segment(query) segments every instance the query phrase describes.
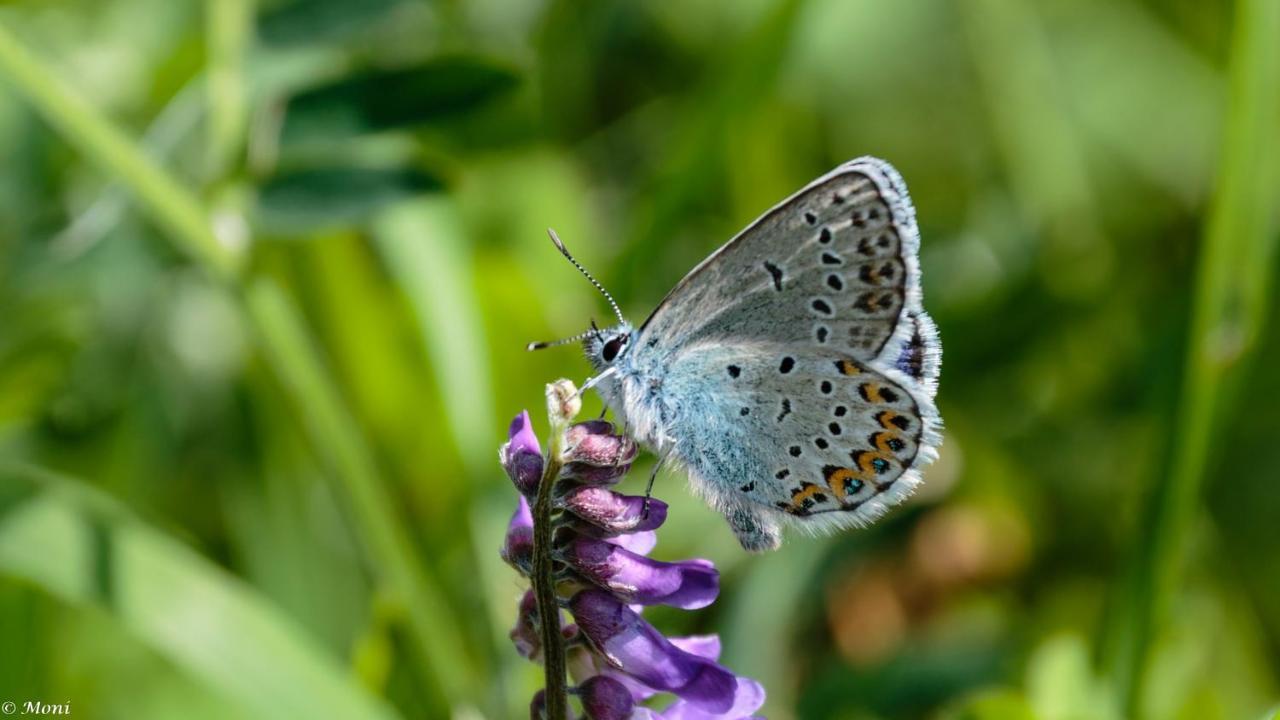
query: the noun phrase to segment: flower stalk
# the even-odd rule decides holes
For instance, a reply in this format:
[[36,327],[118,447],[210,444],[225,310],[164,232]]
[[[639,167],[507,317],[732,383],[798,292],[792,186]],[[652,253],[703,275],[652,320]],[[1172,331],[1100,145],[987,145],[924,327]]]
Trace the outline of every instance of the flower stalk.
[[553,492],[564,465],[564,438],[570,422],[581,408],[576,389],[567,379],[546,386],[548,417],[551,427],[548,451],[533,508],[533,554],[531,582],[537,603],[544,660],[546,717],[550,720],[565,720],[568,716],[566,654],[560,625],[560,610],[555,588],[553,545]]

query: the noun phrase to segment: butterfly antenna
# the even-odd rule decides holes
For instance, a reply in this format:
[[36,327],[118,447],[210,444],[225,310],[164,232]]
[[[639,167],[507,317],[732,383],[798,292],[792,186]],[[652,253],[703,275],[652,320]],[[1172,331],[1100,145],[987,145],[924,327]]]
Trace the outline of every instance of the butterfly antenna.
[[574,336],[553,341],[531,342],[526,347],[526,351],[532,351],[561,346],[577,342],[593,334],[594,330],[588,330]]
[[625,323],[625,319],[613,297],[571,254],[553,229],[548,228],[548,234],[559,251],[580,271],[607,300],[619,321]]

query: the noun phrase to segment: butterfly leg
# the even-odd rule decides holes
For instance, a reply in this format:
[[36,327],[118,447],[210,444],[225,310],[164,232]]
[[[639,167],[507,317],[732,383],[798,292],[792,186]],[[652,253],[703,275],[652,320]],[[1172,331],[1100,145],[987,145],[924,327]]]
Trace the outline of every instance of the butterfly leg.
[[666,461],[675,447],[675,441],[669,441],[659,457],[652,470],[647,483],[642,510],[642,517],[647,518],[649,510],[651,496],[656,477],[662,466]]

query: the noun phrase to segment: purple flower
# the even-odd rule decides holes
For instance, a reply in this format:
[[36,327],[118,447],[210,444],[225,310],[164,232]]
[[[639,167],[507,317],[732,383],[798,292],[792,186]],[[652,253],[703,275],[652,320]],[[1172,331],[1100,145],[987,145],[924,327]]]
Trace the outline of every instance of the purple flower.
[[649,499],[646,507],[645,498],[623,495],[601,487],[586,485],[570,489],[560,501],[561,507],[607,535],[653,530],[662,525],[666,518],[668,508],[665,502],[655,499]]
[[615,544],[592,538],[578,536],[560,550],[560,557],[587,580],[611,592],[625,602],[645,605],[662,604],[685,609],[697,609],[711,604],[716,598],[719,588],[719,573],[709,561],[698,559],[672,563],[653,560]]
[[590,485],[609,485],[617,483],[628,471],[638,452],[638,448],[633,440],[625,436],[614,434],[612,424],[602,420],[574,424],[565,434],[566,451],[565,464],[561,477]]
[[522,495],[518,500],[518,506],[509,523],[503,547],[500,552],[502,559],[526,577],[531,573],[533,553],[533,520],[530,508],[526,499]]
[[538,440],[532,429],[531,422],[527,411],[523,411],[511,423],[508,434],[509,441],[500,448],[499,457],[504,469],[519,491],[526,497],[532,497],[536,494],[543,470],[544,462]]
[[726,717],[740,717],[751,714],[763,703],[764,691],[757,683],[739,677],[711,660],[682,649],[663,636],[638,614],[610,594],[601,590],[589,589],[578,592],[569,602],[569,609],[577,621],[581,632],[609,665],[654,690],[671,692],[700,711]]
[[[521,656],[534,661],[540,661],[542,657],[539,614],[533,590],[528,590],[522,597],[518,605],[517,621],[508,635]],[[578,642],[579,628],[574,624],[562,625],[561,634],[568,643]]]
[[[562,625],[570,674],[578,684],[572,690],[588,720],[747,720],[764,702],[765,692],[757,682],[736,675],[718,663],[720,641],[715,635],[667,639],[639,614],[641,606],[659,604],[693,610],[712,604],[719,592],[719,573],[711,562],[701,559],[665,562],[646,557],[658,541],[655,531],[666,520],[668,505],[658,500],[621,494],[606,487],[620,482],[637,455],[637,445],[603,420],[573,424],[552,448],[563,448],[562,465],[555,487],[549,488],[554,501],[550,519],[555,536],[550,551],[555,566],[554,583],[576,624]],[[526,577],[533,573],[533,518],[527,498],[536,496],[545,461],[526,412],[511,423],[508,442],[499,451],[503,466],[521,493],[501,551],[503,559]],[[531,590],[522,597],[511,639],[520,655],[536,662],[545,661],[536,597]],[[640,705],[659,693],[673,693],[677,699],[660,712]],[[532,719],[546,717],[546,692],[538,692],[529,707]]]

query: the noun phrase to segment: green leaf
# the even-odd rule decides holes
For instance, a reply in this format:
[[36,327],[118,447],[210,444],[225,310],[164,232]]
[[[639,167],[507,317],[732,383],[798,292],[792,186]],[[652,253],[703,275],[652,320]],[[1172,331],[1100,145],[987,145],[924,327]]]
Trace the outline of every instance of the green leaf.
[[72,480],[29,468],[0,467],[0,484],[33,488],[33,496],[0,519],[0,573],[26,580],[67,603],[100,608],[140,640],[211,687],[240,702],[249,716],[265,718],[397,718],[392,708],[354,685],[346,671],[297,625],[249,587],[177,541],[138,520],[112,500]]
[[370,71],[300,93],[289,102],[283,132],[283,144],[312,142],[451,120],[477,109],[516,86],[517,75],[510,69],[489,60],[468,56],[439,57],[415,66],[391,70]]
[[261,14],[258,23],[258,36],[267,44],[284,46],[327,42],[342,39],[368,27],[387,14],[401,0],[362,0],[356,3],[349,0],[299,0],[282,4]]
[[386,204],[443,188],[440,178],[426,171],[410,168],[316,167],[277,174],[261,187],[258,203],[258,222],[265,230],[285,234],[301,233],[358,223]]

